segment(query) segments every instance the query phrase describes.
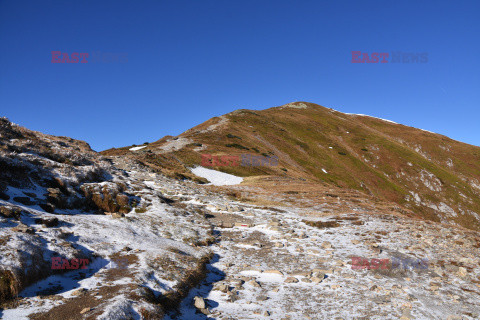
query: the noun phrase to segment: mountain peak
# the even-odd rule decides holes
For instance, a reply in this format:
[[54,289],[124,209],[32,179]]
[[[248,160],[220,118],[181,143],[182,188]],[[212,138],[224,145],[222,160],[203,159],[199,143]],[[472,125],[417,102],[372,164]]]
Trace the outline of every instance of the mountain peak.
[[[282,107],[256,111],[244,110],[213,118],[177,136],[167,136],[153,143],[108,150],[101,155],[90,149],[87,143],[66,137],[56,137],[29,130],[0,118],[0,263],[0,298],[2,319],[17,319],[20,313],[36,319],[61,319],[71,317],[72,312],[91,318],[111,319],[127,315],[135,318],[164,319],[166,314],[177,311],[189,319],[198,312],[249,319],[252,311],[271,306],[265,316],[297,318],[309,317],[310,311],[297,312],[307,304],[324,311],[325,318],[333,319],[339,312],[324,295],[335,294],[336,300],[349,307],[358,301],[347,288],[354,286],[361,294],[362,305],[372,303],[361,315],[369,318],[377,303],[379,288],[361,284],[380,280],[383,288],[396,288],[394,311],[401,305],[409,305],[415,293],[420,300],[433,291],[438,302],[418,304],[414,312],[431,315],[443,312],[447,300],[450,312],[478,318],[474,304],[468,309],[457,301],[476,298],[475,285],[479,280],[474,268],[480,261],[476,254],[480,245],[478,230],[480,185],[478,175],[479,149],[435,134],[369,117],[343,114],[310,103],[296,102]],[[249,302],[250,308],[232,308],[232,303],[251,296],[260,297]],[[387,319],[393,311],[381,309],[374,315]],[[279,289],[292,294],[302,299],[286,299]],[[319,297],[311,294],[317,288],[323,291]],[[268,295],[258,296],[259,289],[268,291]],[[429,281],[430,286],[410,286]]]
[[[352,189],[395,203],[418,213],[425,218],[437,221],[448,221],[480,231],[480,220],[476,217],[480,210],[480,191],[476,186],[480,185],[480,148],[455,141],[444,136],[398,124],[392,121],[364,115],[343,113],[310,102],[296,101],[277,107],[261,110],[240,109],[219,117],[213,118],[179,135],[176,142],[158,141],[135,153],[127,152],[129,156],[142,158],[149,152],[175,158],[175,165],[181,164],[184,176],[190,172],[187,168],[202,165],[202,155],[218,156],[225,155],[240,157],[244,154],[278,157],[278,165],[274,166],[212,166],[217,170],[243,177],[285,176],[297,179],[302,178],[336,187]],[[115,154],[107,150],[105,154]],[[459,191],[464,196],[458,197]]]

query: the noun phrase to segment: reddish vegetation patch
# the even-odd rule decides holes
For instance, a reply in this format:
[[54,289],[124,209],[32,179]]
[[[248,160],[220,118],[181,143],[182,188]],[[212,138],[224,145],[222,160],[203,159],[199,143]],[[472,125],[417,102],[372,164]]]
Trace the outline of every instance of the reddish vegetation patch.
[[340,225],[338,222],[334,221],[325,221],[327,222],[319,221],[311,221],[303,220],[303,222],[310,226],[316,227],[319,228],[330,228],[339,227]]
[[[217,167],[222,171],[244,177],[263,176],[283,176],[294,180],[305,179],[315,183],[348,189],[354,189],[383,200],[395,202],[399,210],[403,210],[406,216],[413,212],[424,219],[436,221],[447,218],[462,226],[475,230],[480,230],[480,223],[470,211],[480,213],[480,194],[469,182],[480,183],[480,148],[455,141],[444,136],[366,116],[349,115],[311,103],[296,102],[285,106],[258,111],[238,110],[224,116],[225,122],[213,130],[208,130],[218,119],[211,119],[183,133],[181,137],[195,142],[180,149],[165,153],[156,153],[168,138],[150,144],[143,154],[132,153],[125,148],[108,150],[103,154],[135,157],[149,165],[166,168],[186,178],[192,177],[184,168],[201,164],[201,152],[214,155],[233,154],[240,140],[242,147],[262,155],[279,157],[279,167]],[[428,203],[438,204],[444,202],[458,213],[460,208],[467,213],[453,218],[429,207]],[[344,200],[336,193],[327,193],[323,196]],[[417,203],[409,191],[414,191],[423,201]],[[459,188],[466,197],[458,197]],[[290,195],[297,194],[298,190],[289,190]],[[201,145],[203,149],[199,152],[196,145]],[[357,198],[350,201],[357,202]]]

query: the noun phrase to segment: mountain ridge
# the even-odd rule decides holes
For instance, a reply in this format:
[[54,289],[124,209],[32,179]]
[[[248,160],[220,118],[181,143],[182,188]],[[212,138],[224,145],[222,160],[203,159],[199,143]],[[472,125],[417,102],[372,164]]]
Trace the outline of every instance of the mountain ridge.
[[476,230],[480,230],[480,148],[451,139],[443,135],[399,124],[392,121],[364,115],[348,114],[308,102],[294,102],[282,106],[261,110],[239,109],[218,117],[212,118],[172,138],[165,137],[133,153],[126,148],[105,150],[102,154],[141,157],[150,152],[150,157],[173,157],[187,175],[190,167],[201,164],[201,154],[222,155],[240,155],[244,153],[279,156],[279,167],[240,167],[216,166],[215,169],[244,177],[264,175],[282,176],[286,175],[318,182],[325,182],[337,187],[355,189],[398,204],[421,214],[424,218],[436,221],[451,221]]
[[[38,319],[202,319],[206,317],[248,319],[254,314],[260,319],[325,319],[357,317],[391,319],[449,319],[478,319],[479,270],[480,233],[444,220],[437,223],[427,220],[418,211],[352,188],[337,186],[342,180],[325,181],[309,174],[309,154],[316,151],[308,136],[267,136],[258,122],[269,130],[275,124],[278,135],[292,126],[291,119],[302,115],[292,115],[287,119],[269,123],[264,115],[242,111],[232,118],[218,117],[190,132],[192,136],[165,137],[153,145],[117,150],[119,155],[99,155],[84,142],[35,132],[0,118],[0,316],[5,319]],[[280,156],[280,167],[218,166],[219,170],[234,171],[245,176],[241,184],[216,186],[190,173],[187,161],[200,161],[202,152],[231,155],[232,151]],[[334,147],[322,146],[323,153],[332,152],[341,169],[349,163],[339,161],[359,149],[347,139],[350,132],[341,139],[327,141]],[[338,175],[335,171],[323,172],[326,163],[315,162],[323,176]],[[228,126],[232,119],[241,125]],[[257,119],[242,118],[242,113]],[[323,132],[320,125],[315,132]]]

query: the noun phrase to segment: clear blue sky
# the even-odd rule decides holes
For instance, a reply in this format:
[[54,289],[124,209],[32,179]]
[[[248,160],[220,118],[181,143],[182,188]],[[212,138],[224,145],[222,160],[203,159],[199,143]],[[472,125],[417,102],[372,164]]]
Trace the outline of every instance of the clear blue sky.
[[[154,141],[166,135],[176,135],[208,119],[240,108],[263,109],[295,101],[310,101],[345,112],[368,114],[443,134],[474,145],[480,145],[480,1],[388,1],[364,1],[202,0],[78,1],[0,0],[0,114],[19,124],[42,132],[85,140],[96,150]],[[383,52],[428,53],[428,63],[351,63],[352,51]],[[90,53],[97,52],[128,53],[127,63],[52,63],[51,51]]]

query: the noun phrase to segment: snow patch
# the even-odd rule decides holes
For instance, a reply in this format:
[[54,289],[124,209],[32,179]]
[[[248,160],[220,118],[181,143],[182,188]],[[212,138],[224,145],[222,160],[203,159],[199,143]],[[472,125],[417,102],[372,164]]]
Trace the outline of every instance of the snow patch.
[[96,319],[112,320],[116,320],[134,318],[132,317],[138,314],[135,311],[132,306],[132,302],[126,299],[124,295],[115,298],[116,301],[113,305],[109,305],[103,314]]
[[229,174],[214,170],[201,167],[197,167],[190,169],[192,173],[198,176],[206,179],[211,182],[211,184],[218,186],[227,185],[233,185],[240,184],[243,180],[243,178],[239,177]]
[[142,149],[146,147],[147,146],[142,146],[138,147],[133,147],[128,150],[132,151],[137,151]]
[[395,124],[399,124],[395,122],[390,120],[385,119],[372,116],[363,114],[345,113],[349,115],[360,116],[369,117],[381,120]]
[[436,134],[436,133],[431,131],[419,128],[421,130],[429,133]]

